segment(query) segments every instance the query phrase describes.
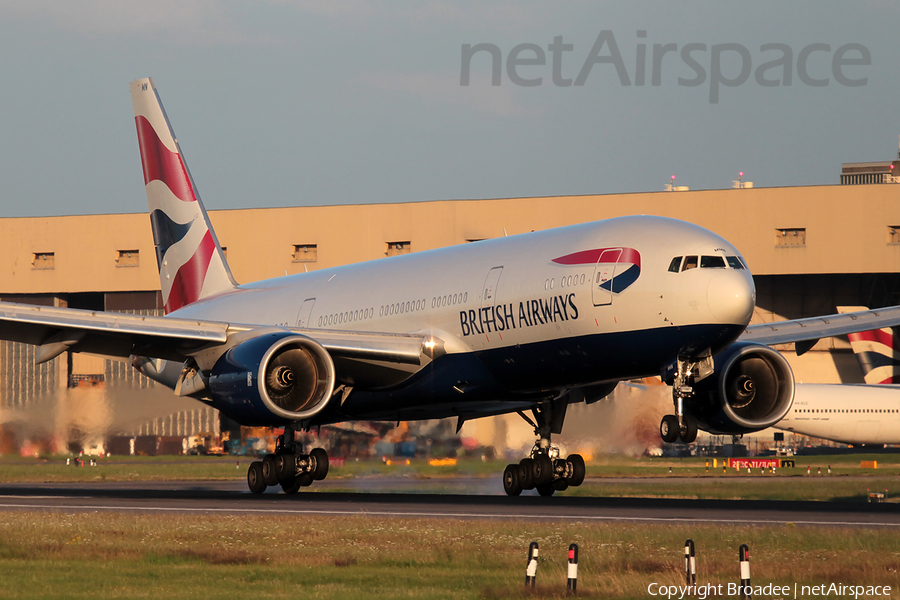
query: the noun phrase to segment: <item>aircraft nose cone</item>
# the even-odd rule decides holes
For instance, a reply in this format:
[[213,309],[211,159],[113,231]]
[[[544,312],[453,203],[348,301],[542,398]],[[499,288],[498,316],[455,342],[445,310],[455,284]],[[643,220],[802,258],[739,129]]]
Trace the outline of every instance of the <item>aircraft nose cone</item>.
[[755,304],[755,289],[751,277],[742,271],[728,270],[718,274],[709,281],[707,292],[708,305],[713,316],[723,323],[747,325],[751,319]]

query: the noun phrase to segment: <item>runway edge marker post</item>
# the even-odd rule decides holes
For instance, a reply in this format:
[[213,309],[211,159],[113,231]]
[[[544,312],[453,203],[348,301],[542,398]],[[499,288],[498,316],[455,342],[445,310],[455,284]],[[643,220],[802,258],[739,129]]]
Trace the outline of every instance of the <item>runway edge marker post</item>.
[[526,569],[526,576],[525,581],[526,587],[534,588],[536,584],[537,563],[539,552],[539,544],[535,541],[530,544],[528,552],[528,557]]
[[745,599],[750,598],[751,594],[750,587],[750,568],[749,549],[746,544],[742,544],[739,548],[740,572],[740,598]]
[[685,540],[684,553],[685,564],[686,584],[689,585],[696,585],[696,568],[695,545],[692,539]]
[[568,567],[567,590],[567,595],[577,595],[577,582],[578,560],[578,545],[573,543],[569,546],[568,553]]

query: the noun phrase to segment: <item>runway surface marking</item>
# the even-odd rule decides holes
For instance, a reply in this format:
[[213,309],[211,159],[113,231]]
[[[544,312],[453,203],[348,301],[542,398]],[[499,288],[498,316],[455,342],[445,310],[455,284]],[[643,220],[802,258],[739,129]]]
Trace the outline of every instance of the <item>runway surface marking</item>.
[[26,509],[46,511],[59,510],[80,510],[154,512],[175,512],[194,513],[312,515],[426,518],[526,519],[537,520],[596,521],[618,521],[672,523],[691,523],[702,522],[706,523],[751,525],[768,524],[786,524],[818,526],[865,526],[900,527],[900,523],[886,523],[859,521],[839,521],[740,519],[722,519],[679,517],[638,517],[582,515],[537,515],[502,513],[465,514],[455,513],[353,510],[308,510],[277,508],[269,509],[166,507],[141,507],[102,505],[54,505],[36,506],[28,504],[18,504],[0,503],[0,509]]

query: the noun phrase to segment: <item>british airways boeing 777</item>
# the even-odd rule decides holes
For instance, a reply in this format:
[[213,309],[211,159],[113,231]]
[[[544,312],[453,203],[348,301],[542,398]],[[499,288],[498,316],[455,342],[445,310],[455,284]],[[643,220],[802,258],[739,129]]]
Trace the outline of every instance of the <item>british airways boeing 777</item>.
[[454,417],[464,420],[516,411],[533,424],[537,440],[530,455],[505,469],[502,485],[510,496],[535,487],[544,496],[583,482],[584,462],[578,454],[562,458],[550,439],[561,432],[569,403],[599,401],[625,379],[658,375],[673,386],[674,414],[664,417],[660,429],[665,440],[693,441],[699,429],[722,434],[743,434],[767,428],[786,416],[793,400],[794,380],[786,360],[765,344],[806,341],[900,322],[900,308],[748,327],[755,301],[754,281],[737,248],[716,234],[683,221],[649,216],[617,218],[382,259],[242,285],[235,283],[151,79],[141,79],[130,84],[166,317],[149,317],[0,303],[0,338],[39,345],[39,362],[69,351],[128,357],[143,374],[172,388],[177,395],[196,398],[242,424],[285,427],[275,453],[250,465],[247,484],[256,494],[278,484],[289,494],[328,474],[327,453],[298,444],[295,432],[317,425],[359,419],[409,420]]

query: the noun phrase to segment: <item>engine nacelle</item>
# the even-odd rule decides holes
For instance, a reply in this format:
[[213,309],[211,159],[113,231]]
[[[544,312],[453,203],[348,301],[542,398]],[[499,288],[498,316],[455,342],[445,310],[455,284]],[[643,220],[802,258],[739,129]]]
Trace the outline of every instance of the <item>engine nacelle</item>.
[[778,352],[766,346],[753,343],[735,343],[715,357],[715,373],[694,385],[694,394],[686,404],[685,410],[697,419],[701,429],[714,434],[735,435],[755,432],[770,427],[782,419],[790,410],[794,396],[794,377],[788,361]]
[[242,425],[270,426],[308,419],[323,409],[332,395],[335,384],[335,370],[331,357],[323,347],[311,338],[287,332],[273,332],[246,340],[230,348],[218,359],[210,373],[208,386],[213,406]]

